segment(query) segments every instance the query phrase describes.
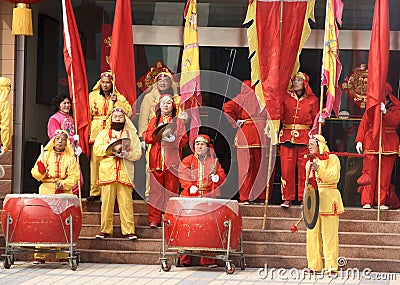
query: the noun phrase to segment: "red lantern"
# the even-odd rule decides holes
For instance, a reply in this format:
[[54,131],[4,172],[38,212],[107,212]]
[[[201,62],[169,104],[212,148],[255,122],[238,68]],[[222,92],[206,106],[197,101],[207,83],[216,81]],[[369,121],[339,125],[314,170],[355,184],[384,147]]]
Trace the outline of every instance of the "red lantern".
[[12,33],[15,35],[28,35],[32,36],[33,34],[32,23],[32,13],[30,9],[29,10],[29,5],[32,4],[39,2],[41,0],[5,0],[7,1],[16,4],[16,6],[13,10],[13,12]]

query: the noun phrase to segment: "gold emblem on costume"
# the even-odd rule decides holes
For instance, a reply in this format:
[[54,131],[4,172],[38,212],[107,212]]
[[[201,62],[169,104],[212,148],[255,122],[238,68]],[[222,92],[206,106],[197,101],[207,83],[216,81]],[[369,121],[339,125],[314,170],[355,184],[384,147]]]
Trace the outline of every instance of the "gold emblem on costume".
[[293,137],[297,137],[295,138],[299,137],[299,132],[296,130],[291,130],[291,136]]
[[352,73],[344,79],[341,85],[342,88],[347,95],[353,98],[354,102],[361,108],[366,108],[366,101],[367,97],[366,94],[367,90],[368,72],[366,64],[362,64],[354,68]]
[[112,41],[112,36],[108,36],[108,37],[104,39],[104,43],[108,46],[106,47],[109,47],[110,49]]

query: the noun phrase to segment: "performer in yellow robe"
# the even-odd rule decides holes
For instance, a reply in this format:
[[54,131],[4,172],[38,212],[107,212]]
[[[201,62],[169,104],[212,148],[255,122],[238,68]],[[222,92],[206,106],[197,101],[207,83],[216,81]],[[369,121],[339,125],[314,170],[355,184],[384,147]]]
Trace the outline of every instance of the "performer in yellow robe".
[[[121,107],[126,113],[128,117],[132,115],[132,108],[126,98],[115,89],[113,74],[110,72],[103,72],[100,79],[94,87],[92,92],[89,95],[90,133],[89,142],[92,146],[99,132],[105,128],[107,118],[110,116],[111,112],[114,108]],[[87,200],[91,201],[96,200],[100,200],[100,189],[97,184],[99,164],[101,158],[97,157],[92,150],[90,162],[90,177],[91,181],[90,186],[90,196]]]
[[[70,143],[67,132],[63,130],[56,130],[53,139],[45,146],[43,154],[40,155],[31,171],[32,176],[37,180],[42,182],[39,188],[39,194],[72,194],[72,188],[78,181],[80,174],[73,148]],[[43,264],[48,256],[48,253],[34,253],[34,264]],[[69,253],[57,252],[56,257],[61,262],[68,262]]]
[[[337,156],[330,153],[328,159],[320,159],[317,157],[312,161],[306,162],[306,172],[308,179],[315,179],[318,186],[319,194],[319,215],[316,225],[313,230],[307,229],[306,239],[308,267],[310,271],[321,271],[322,269],[331,274],[336,274],[338,269],[338,263],[339,237],[338,233],[339,223],[339,215],[344,213],[344,208],[340,192],[337,188],[337,184],[340,178],[340,162]],[[321,154],[329,151],[325,138],[320,135],[315,135],[309,141],[308,147],[311,154]],[[324,258],[325,265],[323,267],[322,254]]]
[[[138,133],[141,140],[142,148],[146,150],[146,145],[144,141],[143,134],[146,130],[151,119],[156,116],[155,110],[156,106],[159,102],[162,94],[173,94],[174,100],[177,107],[177,113],[183,121],[187,121],[187,113],[180,114],[180,97],[177,91],[177,87],[175,82],[171,73],[167,72],[160,72],[156,78],[156,83],[154,84],[152,89],[149,93],[145,94],[142,102],[140,108],[140,113],[138,123]],[[147,149],[146,154],[146,186],[145,195],[147,199],[149,197],[150,185],[150,174],[148,162],[149,160],[149,149]]]
[[[103,158],[100,162],[98,183],[101,188],[102,197],[101,216],[101,224],[100,233],[95,237],[101,239],[109,237],[113,232],[113,219],[115,200],[117,198],[120,215],[122,234],[132,240],[138,239],[135,234],[132,194],[133,189],[134,169],[133,161],[137,161],[141,156],[141,148],[136,129],[131,121],[126,115],[122,108],[115,108],[112,112],[111,116],[107,121],[106,128],[100,132],[96,138],[93,148],[95,155]],[[130,145],[121,149],[121,144],[113,150],[113,154],[107,154],[107,148],[113,142],[123,138],[130,138]]]
[[11,143],[12,123],[12,112],[8,98],[11,88],[11,80],[5,77],[0,77],[0,120],[1,138],[2,152],[7,152]]

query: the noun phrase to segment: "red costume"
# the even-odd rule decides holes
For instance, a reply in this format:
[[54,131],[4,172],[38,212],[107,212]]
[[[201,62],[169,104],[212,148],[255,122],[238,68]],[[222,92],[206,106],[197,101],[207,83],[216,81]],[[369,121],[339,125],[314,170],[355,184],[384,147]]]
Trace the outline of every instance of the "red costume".
[[282,200],[289,201],[295,200],[296,196],[295,180],[296,174],[296,167],[297,165],[298,185],[298,200],[302,202],[305,182],[305,173],[304,171],[307,159],[303,156],[309,152],[307,146],[309,140],[311,136],[311,129],[314,119],[319,111],[319,106],[318,99],[312,91],[308,83],[309,79],[307,75],[299,72],[294,76],[300,76],[304,81],[305,93],[299,98],[292,88],[285,94],[282,99],[281,118],[282,128],[279,135],[281,171],[281,184]]
[[[177,173],[181,157],[181,149],[188,141],[184,124],[179,118],[175,118],[173,123],[171,123],[173,119],[172,115],[165,116],[161,114],[158,125],[157,123],[157,117],[152,119],[143,135],[145,142],[150,145],[149,158],[149,168],[151,172],[150,179],[150,193],[148,207],[148,220],[150,224],[154,223],[158,225],[161,223],[162,210],[165,209],[166,204],[171,197],[178,196],[178,191],[179,181]],[[173,124],[175,129],[174,133],[175,139],[171,142],[158,139],[153,136],[154,129],[165,123],[169,123]]]
[[[265,200],[265,191],[268,179],[267,174],[266,176],[268,163],[266,157],[266,136],[264,133],[267,117],[265,109],[261,112],[257,98],[254,92],[250,87],[251,81],[247,80],[243,82],[241,92],[235,98],[224,104],[223,109],[228,120],[234,128],[238,128],[234,143],[237,150],[238,172],[238,181],[240,200],[242,203],[251,200],[261,199]],[[240,120],[244,121],[241,127],[237,127]]]
[[[396,156],[400,154],[399,137],[398,139],[397,128],[400,122],[400,101],[391,94],[389,94],[390,102],[386,104],[386,114],[383,115],[382,120],[382,151],[380,191],[380,205],[386,205],[387,196],[389,189],[391,176]],[[363,162],[363,172],[370,176],[371,180],[371,183],[362,187],[361,201],[362,205],[370,204],[371,205],[377,205],[377,195],[378,189],[377,184],[378,162],[378,150],[376,146],[373,146],[372,139],[373,125],[366,115],[364,115],[360,123],[356,139],[356,142],[362,142],[365,156]],[[387,84],[386,91],[391,92],[391,87]]]
[[[181,196],[216,198],[220,195],[220,190],[218,187],[226,180],[226,174],[216,158],[212,157],[214,152],[210,144],[210,138],[206,135],[199,135],[195,140],[195,144],[198,140],[207,143],[210,148],[208,152],[202,157],[196,154],[192,154],[184,158],[179,168],[179,180],[182,187]],[[201,257],[200,262],[202,266],[215,264],[215,259],[209,258]],[[191,255],[182,255],[180,262],[183,265],[191,265]],[[213,183],[211,176],[216,174],[218,177],[218,181]],[[191,187],[197,188],[195,193],[189,192]]]

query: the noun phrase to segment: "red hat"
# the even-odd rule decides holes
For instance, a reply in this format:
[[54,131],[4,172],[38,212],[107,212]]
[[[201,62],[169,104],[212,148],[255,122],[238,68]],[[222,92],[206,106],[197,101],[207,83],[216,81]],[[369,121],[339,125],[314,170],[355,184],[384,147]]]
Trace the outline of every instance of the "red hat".
[[306,93],[307,94],[311,95],[315,95],[312,90],[309,84],[309,76],[305,73],[301,72],[297,72],[292,78],[292,82],[295,78],[295,77],[299,77],[303,79],[304,81],[304,86]]
[[110,79],[111,80],[113,80],[114,79],[112,71],[107,71],[102,73],[101,73],[100,77],[103,78],[101,77],[106,77]]
[[208,144],[211,144],[211,140],[209,136],[204,134],[200,134],[198,135],[197,135],[194,141],[194,143],[199,142],[204,142]]

